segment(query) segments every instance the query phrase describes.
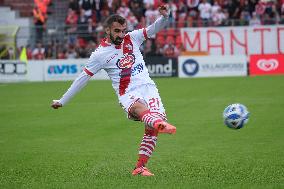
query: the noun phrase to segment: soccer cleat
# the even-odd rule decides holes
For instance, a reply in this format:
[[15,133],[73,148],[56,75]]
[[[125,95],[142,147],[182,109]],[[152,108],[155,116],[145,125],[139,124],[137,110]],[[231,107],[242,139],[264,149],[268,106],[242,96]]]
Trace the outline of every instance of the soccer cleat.
[[136,175],[149,176],[153,176],[155,175],[148,170],[150,169],[146,169],[148,168],[142,166],[142,167],[135,168],[132,173],[132,175],[134,175],[135,176]]
[[164,121],[160,121],[162,122],[158,122],[154,124],[154,128],[158,130],[159,133],[163,133],[174,134],[176,133],[176,127]]

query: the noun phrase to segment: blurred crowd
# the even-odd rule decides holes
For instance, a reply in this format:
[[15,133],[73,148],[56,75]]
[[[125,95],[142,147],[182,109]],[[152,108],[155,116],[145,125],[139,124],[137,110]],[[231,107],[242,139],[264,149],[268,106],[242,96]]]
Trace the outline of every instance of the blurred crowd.
[[48,8],[51,3],[51,0],[34,0],[33,17],[34,23],[36,30],[36,38],[40,40],[42,40],[42,36],[46,26],[46,22],[48,17]]
[[50,40],[45,44],[42,44],[41,40],[38,41],[34,48],[27,46],[27,54],[29,59],[57,59],[80,58],[87,58],[94,49],[99,45],[100,41],[104,34],[103,27],[104,20],[110,15],[116,13],[126,18],[129,31],[149,26],[152,23],[159,17],[158,6],[162,3],[167,4],[171,10],[170,21],[168,28],[158,33],[154,39],[149,40],[140,48],[145,55],[176,57],[183,51],[183,47],[179,28],[183,27],[234,26],[240,26],[249,25],[254,26],[261,25],[284,24],[284,0],[199,0],[163,0],[165,1],[157,0],[69,0],[69,7],[66,19],[65,18],[66,33],[64,41],[56,39]]

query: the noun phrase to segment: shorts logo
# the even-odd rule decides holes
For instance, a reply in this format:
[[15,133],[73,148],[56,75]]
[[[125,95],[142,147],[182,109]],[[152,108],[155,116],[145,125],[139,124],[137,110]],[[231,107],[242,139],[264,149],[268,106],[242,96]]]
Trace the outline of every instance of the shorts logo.
[[257,67],[261,70],[266,71],[270,71],[274,70],[278,68],[279,62],[275,59],[269,59],[267,60],[265,59],[261,59],[257,61]]
[[117,64],[118,68],[122,69],[131,68],[131,67],[135,62],[135,56],[132,54],[125,54],[125,56],[120,59],[118,59]]

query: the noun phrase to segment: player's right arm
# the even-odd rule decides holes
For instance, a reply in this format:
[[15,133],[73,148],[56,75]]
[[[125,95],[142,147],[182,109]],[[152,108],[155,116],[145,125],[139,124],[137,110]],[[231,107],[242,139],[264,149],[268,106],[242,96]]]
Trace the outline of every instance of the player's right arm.
[[68,102],[69,102],[72,97],[76,94],[84,87],[85,87],[91,77],[92,76],[88,75],[84,70],[74,81],[70,87],[66,92],[60,99],[61,100],[53,100],[51,107],[55,109],[59,109],[58,108],[63,106]]
[[80,75],[75,79],[70,87],[65,93],[59,100],[53,100],[52,104],[51,105],[52,108],[57,109],[63,106],[70,101],[72,97],[76,95],[81,89],[85,87],[92,76],[99,71],[102,67],[98,58],[97,57],[97,51],[96,51],[94,52],[93,52],[88,62]]

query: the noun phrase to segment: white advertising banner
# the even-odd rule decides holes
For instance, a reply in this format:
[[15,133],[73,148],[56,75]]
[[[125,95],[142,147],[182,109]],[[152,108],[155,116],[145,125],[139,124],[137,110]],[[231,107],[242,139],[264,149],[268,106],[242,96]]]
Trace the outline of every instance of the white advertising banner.
[[[74,80],[82,71],[88,59],[69,59],[67,60],[47,60],[43,62],[44,66],[43,73],[45,82],[46,81],[70,80]],[[106,72],[102,70],[93,76],[92,79],[108,79],[107,73]]]
[[210,27],[204,28],[182,28],[181,31],[182,41],[186,50],[189,51],[200,51],[207,52],[211,55],[240,55],[263,54],[284,54],[284,26],[278,25],[274,26],[236,27],[218,27],[214,28]]
[[186,77],[212,77],[235,76],[246,76],[247,74],[247,65],[246,56],[245,56],[239,55],[241,56],[180,56],[178,61],[179,67],[179,77],[185,78]]
[[[33,81],[56,81],[73,80],[81,73],[84,66],[89,59],[67,59],[63,60],[30,60],[27,64],[23,62],[18,61],[0,60],[0,82],[10,82]],[[92,79],[97,80],[105,80],[109,78],[106,72],[102,70],[93,76]]]
[[16,82],[27,81],[27,66],[25,62],[17,61],[18,60],[13,61],[9,60],[1,60],[0,63],[0,82]]
[[44,81],[44,65],[45,61],[39,60],[38,61],[34,60],[35,61],[28,61],[27,66],[27,77],[28,81]]

